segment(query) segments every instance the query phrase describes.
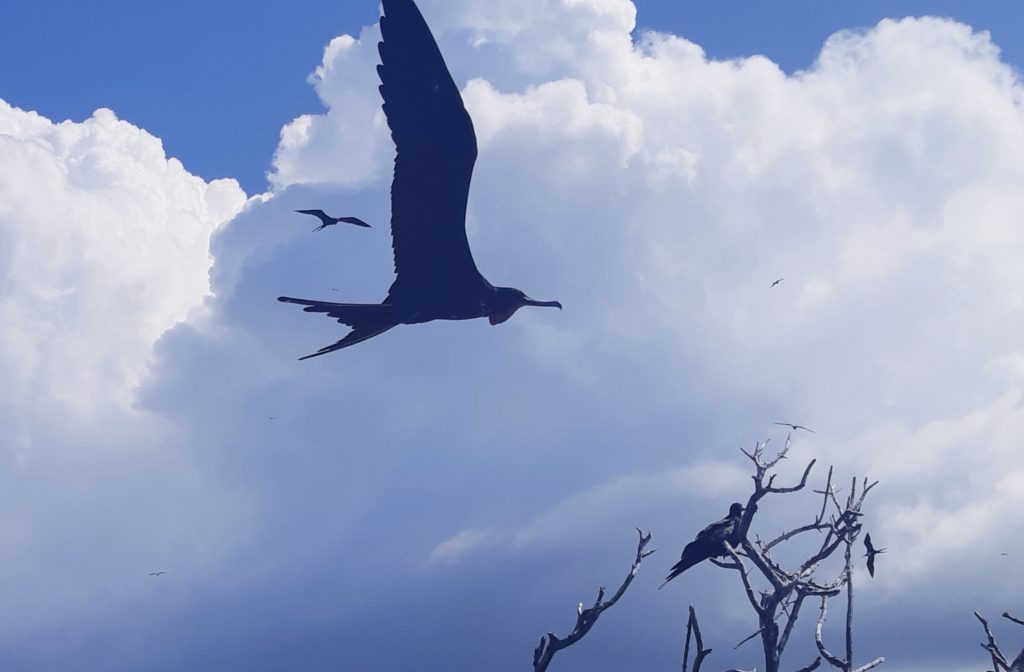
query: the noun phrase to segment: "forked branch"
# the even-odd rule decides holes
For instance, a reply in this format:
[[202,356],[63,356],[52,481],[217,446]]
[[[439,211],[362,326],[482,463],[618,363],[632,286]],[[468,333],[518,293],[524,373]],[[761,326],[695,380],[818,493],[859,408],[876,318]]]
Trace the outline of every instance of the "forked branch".
[[654,553],[656,549],[645,550],[651,539],[651,534],[642,532],[638,527],[639,539],[635,558],[629,573],[615,594],[608,600],[604,600],[605,588],[601,586],[593,606],[586,609],[581,601],[577,608],[577,620],[574,628],[570,634],[564,638],[560,638],[552,631],[541,637],[540,642],[534,651],[533,664],[535,672],[545,672],[555,653],[574,644],[587,634],[604,611],[614,605],[626,591],[636,575],[643,559]]
[[[1008,661],[998,645],[985,618],[975,610],[974,614],[983,627],[987,641],[980,646],[990,653],[993,666],[993,672],[1004,670],[1008,672],[1024,672],[1024,648],[1012,662]],[[1024,625],[1024,621],[1005,612],[1001,616],[1015,623]]]
[[694,608],[690,605],[689,610],[689,616],[687,624],[687,629],[682,668],[683,672],[687,672],[689,659],[691,636],[695,639],[696,647],[693,672],[700,672],[704,658],[712,652],[712,649],[705,649],[703,643],[702,637]]

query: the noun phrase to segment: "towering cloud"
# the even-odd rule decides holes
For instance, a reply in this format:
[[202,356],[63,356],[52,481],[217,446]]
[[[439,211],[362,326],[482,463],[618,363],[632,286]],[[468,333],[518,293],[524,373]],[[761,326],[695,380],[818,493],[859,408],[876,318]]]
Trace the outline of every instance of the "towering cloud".
[[[54,506],[23,504],[5,515],[11,526],[31,528],[70,509],[105,520],[104,489],[131,474],[164,484],[152,492],[114,489],[125,508],[161,501],[163,528],[142,534],[134,559],[161,547],[189,572],[173,609],[116,605],[82,637],[99,643],[115,629],[152,652],[149,669],[181,669],[218,650],[217,642],[259,642],[266,648],[230,659],[253,670],[344,662],[354,669],[520,669],[535,641],[594,586],[615,580],[630,560],[633,524],[652,529],[664,569],[683,543],[749,487],[736,446],[776,433],[778,419],[812,426],[794,444],[793,465],[810,458],[883,480],[870,507],[872,539],[889,550],[859,602],[872,650],[934,671],[975,657],[975,633],[956,639],[972,607],[1001,611],[1024,595],[1024,585],[1001,565],[1001,551],[1019,555],[1024,493],[1015,440],[1022,434],[1023,231],[1024,123],[1021,85],[987,35],[946,19],[905,19],[831,37],[808,69],[787,75],[763,56],[716,62],[681,36],[633,32],[636,10],[628,0],[425,0],[421,3],[475,120],[481,150],[470,201],[469,235],[478,264],[490,279],[564,302],[562,314],[521,314],[496,329],[480,321],[401,328],[340,354],[300,364],[293,360],[340,336],[341,326],[273,302],[278,294],[378,302],[391,278],[386,228],[391,146],[376,92],[376,27],[333,39],[311,80],[328,110],[287,124],[271,171],[274,190],[239,212],[246,197],[231,182],[204,183],[164,156],[157,140],[102,111],[82,124],[53,124],[30,113],[0,107],[0,256],[5,274],[3,368],[12,372],[4,401],[27,420],[1,429],[12,465],[49,456],[38,488],[59,503],[56,464],[77,451],[72,421],[50,410],[117,407],[116,424],[91,426],[85,446],[128,446],[143,436],[160,449],[110,468],[81,470],[85,490]],[[733,642],[749,632],[740,589],[703,566],[672,600],[656,592],[658,553],[597,637],[572,652],[587,669],[653,668],[675,665],[681,603],[706,604],[708,628]],[[377,228],[312,233],[289,210],[313,206],[362,217]],[[50,539],[39,561],[57,571],[65,547],[102,564],[110,549]],[[138,614],[158,620],[196,647],[173,650],[131,619]],[[52,598],[98,599],[98,591],[57,584]],[[0,547],[17,558],[25,541],[9,534]],[[64,626],[64,616],[38,614],[38,628]],[[0,577],[43,579],[0,563]],[[473,641],[452,661],[451,641]],[[44,413],[51,442],[38,445]],[[130,663],[110,659],[103,669],[131,669]],[[395,618],[408,626],[394,647]]]

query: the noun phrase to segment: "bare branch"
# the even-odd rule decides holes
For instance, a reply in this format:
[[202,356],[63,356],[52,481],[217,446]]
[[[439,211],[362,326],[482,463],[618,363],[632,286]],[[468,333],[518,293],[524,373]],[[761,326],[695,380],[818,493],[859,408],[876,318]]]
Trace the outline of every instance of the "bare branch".
[[866,477],[865,477],[863,482],[862,491],[860,496],[854,508],[859,511],[868,492],[876,486],[880,482],[876,481],[869,484]]
[[805,532],[812,531],[819,531],[831,529],[831,525],[819,523],[818,521],[793,529],[783,533],[768,543],[763,546],[762,551],[766,552],[779,544]]
[[885,657],[879,657],[869,663],[857,668],[852,672],[866,672],[871,669],[879,665],[885,661]]
[[820,524],[824,519],[825,513],[829,499],[829,497],[833,495],[832,484],[833,466],[830,465],[824,490],[815,492],[823,495],[822,508],[815,520],[815,524]]
[[987,643],[980,646],[989,652],[993,663],[994,672],[998,672],[1001,667],[1006,670],[1010,669],[1009,663],[999,648],[989,627],[987,620],[976,611],[973,613],[983,626],[987,639]]
[[792,611],[788,619],[784,630],[777,646],[779,654],[784,650],[797,619],[803,601],[808,595],[800,590],[794,602]]
[[759,635],[764,631],[763,627],[756,631],[742,640],[736,645],[734,646],[734,650],[736,650],[741,646]]
[[734,567],[740,573],[748,599],[754,609],[760,616],[766,613],[757,598],[751,583],[750,583],[747,571],[736,551],[727,541],[723,541],[723,546],[727,552],[734,560]]
[[687,672],[688,668],[690,644],[692,636],[693,622],[695,620],[693,617],[693,608],[691,604],[690,608],[691,614],[687,621],[686,634],[684,645],[683,658],[683,663],[682,668],[683,672]]
[[833,654],[826,649],[822,640],[822,629],[827,616],[827,606],[828,598],[822,595],[820,612],[815,631],[815,642],[822,657],[826,659],[831,665],[840,669],[846,669],[846,662]]
[[651,540],[651,534],[642,532],[638,527],[639,539],[635,559],[629,573],[615,594],[608,600],[604,600],[605,589],[601,586],[593,607],[583,608],[581,603],[577,609],[577,622],[572,632],[566,638],[561,639],[551,632],[542,637],[534,652],[533,663],[535,672],[545,672],[555,653],[577,642],[590,631],[603,611],[613,606],[629,587],[637,573],[643,559],[654,553],[656,549],[645,550],[647,545]]
[[697,647],[694,663],[693,672],[700,672],[701,667],[705,657],[711,653],[713,649],[705,649],[696,615],[695,609],[691,605],[689,608],[689,616],[687,624],[687,635],[684,649],[683,668],[683,672],[687,672],[691,632],[694,634]]
[[798,491],[802,489],[806,486],[806,482],[810,472],[817,460],[813,459],[807,466],[798,485],[790,487],[776,488],[770,486],[765,490],[768,492],[779,494],[789,493]]
[[1024,625],[1024,620],[1021,619],[1012,615],[1008,612],[1004,612],[1001,616],[1004,618],[1009,620],[1020,625]]
[[819,667],[821,663],[821,657],[819,656],[809,665],[797,671],[798,672],[811,672]]

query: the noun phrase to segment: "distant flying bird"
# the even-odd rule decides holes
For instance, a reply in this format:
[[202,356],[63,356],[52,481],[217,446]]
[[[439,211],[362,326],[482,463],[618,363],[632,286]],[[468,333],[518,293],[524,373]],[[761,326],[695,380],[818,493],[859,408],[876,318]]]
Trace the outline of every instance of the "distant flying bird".
[[865,555],[867,558],[867,568],[871,577],[874,577],[875,561],[875,556],[885,552],[886,548],[879,549],[875,549],[871,541],[870,533],[865,535],[864,544],[867,551]]
[[159,571],[157,572],[152,572],[147,575],[149,576],[160,576],[167,573],[166,571]]
[[381,304],[350,304],[281,297],[277,300],[306,306],[304,311],[323,313],[352,328],[343,339],[301,359],[323,355],[367,340],[401,324],[417,324],[439,319],[458,320],[486,317],[493,326],[505,322],[522,306],[562,307],[558,301],[537,301],[515,288],[493,286],[478,272],[469,247],[465,226],[468,193],[478,150],[472,121],[430,30],[413,0],[382,0],[384,14],[380,22],[382,40],[378,46],[381,62],[378,68],[383,107],[397,150],[391,193],[391,230],[396,278]]
[[346,223],[367,228],[372,228],[369,224],[355,217],[340,217],[336,218],[328,215],[321,210],[317,209],[309,210],[297,210],[294,212],[315,216],[321,220],[322,224],[313,230],[313,232],[319,231],[329,226],[335,225],[339,223]]
[[743,505],[734,502],[730,507],[729,513],[727,517],[706,527],[697,535],[696,539],[685,546],[680,559],[671,569],[666,579],[659,589],[691,567],[707,559],[729,555],[722,542],[728,541],[734,547],[739,544],[739,535],[740,522],[743,512]]
[[809,432],[814,433],[814,431],[804,426],[790,423],[782,422],[775,422],[776,425],[791,427],[795,431],[802,429]]
[[784,280],[784,278],[779,278],[771,283],[770,288],[773,288]]

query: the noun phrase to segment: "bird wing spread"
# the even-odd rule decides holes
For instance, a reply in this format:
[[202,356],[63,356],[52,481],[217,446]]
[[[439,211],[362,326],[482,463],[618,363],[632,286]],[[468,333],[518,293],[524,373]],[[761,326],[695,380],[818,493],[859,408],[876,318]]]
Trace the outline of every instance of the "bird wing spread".
[[426,22],[412,0],[383,0],[379,71],[384,110],[397,151],[391,195],[392,207],[391,227],[396,279],[389,294],[389,300],[430,292],[456,293],[477,290],[484,281],[473,260],[465,230],[467,199],[478,148],[472,121]]

